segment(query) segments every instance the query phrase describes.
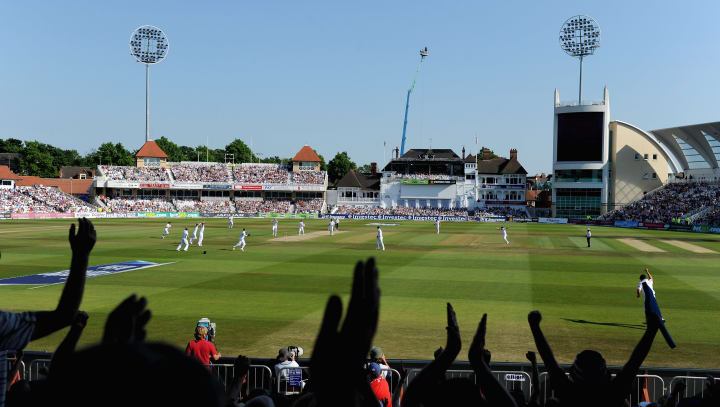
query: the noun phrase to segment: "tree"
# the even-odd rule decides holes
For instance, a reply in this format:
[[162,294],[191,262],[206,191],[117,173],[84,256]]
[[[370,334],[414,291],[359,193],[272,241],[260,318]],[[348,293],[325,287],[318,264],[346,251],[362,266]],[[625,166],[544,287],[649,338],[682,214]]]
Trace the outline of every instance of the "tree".
[[330,183],[334,183],[341,179],[348,171],[352,169],[356,169],[356,164],[350,160],[350,158],[346,151],[341,153],[337,153],[333,159],[328,163],[327,167],[328,175]]
[[91,152],[85,158],[85,166],[110,165],[130,166],[134,165],[134,155],[124,148],[121,142],[116,144],[109,142],[99,145],[98,149]]
[[267,163],[284,165],[288,165],[292,162],[290,158],[281,158],[278,156],[272,156],[270,157],[261,158],[260,161],[262,163]]
[[183,155],[181,150],[179,146],[165,137],[164,136],[154,141],[168,156],[167,160],[171,162],[178,162],[183,161],[185,157]]
[[365,165],[358,167],[357,172],[367,174],[371,172],[371,169],[370,164],[365,164]]
[[319,154],[316,150],[313,149],[313,151],[317,154],[321,161],[320,163],[320,167],[321,171],[328,171],[328,166],[323,156],[324,155]]
[[478,159],[483,159],[483,150],[488,150],[490,153],[490,159],[500,157],[496,154],[495,154],[493,150],[484,146],[480,149],[480,150],[478,154]]
[[194,161],[198,160],[199,157],[194,148],[187,146],[181,146],[179,147],[180,151],[180,155],[182,156],[182,161]]
[[21,172],[26,175],[45,177],[57,177],[57,170],[54,164],[52,154],[44,144],[36,141],[29,142],[26,142],[22,153]]
[[23,148],[23,142],[20,140],[12,138],[5,139],[7,140],[0,139],[0,153],[22,153]]
[[239,139],[235,139],[229,144],[225,146],[225,154],[234,154],[234,163],[247,163],[256,162],[257,158],[250,149],[243,141]]

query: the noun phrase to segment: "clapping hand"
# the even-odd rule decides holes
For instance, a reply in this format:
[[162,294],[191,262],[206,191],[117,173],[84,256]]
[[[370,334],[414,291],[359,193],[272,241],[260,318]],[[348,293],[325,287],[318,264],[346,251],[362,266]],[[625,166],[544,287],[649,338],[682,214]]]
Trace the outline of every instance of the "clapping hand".
[[82,218],[78,220],[79,226],[77,232],[74,222],[69,229],[69,240],[72,251],[74,255],[81,255],[88,256],[96,242],[96,233],[93,224],[87,218]]
[[143,342],[147,334],[145,327],[151,317],[151,311],[146,309],[147,301],[145,297],[138,299],[134,293],[122,302],[110,313],[106,322],[103,340],[103,343],[131,344],[132,343]]

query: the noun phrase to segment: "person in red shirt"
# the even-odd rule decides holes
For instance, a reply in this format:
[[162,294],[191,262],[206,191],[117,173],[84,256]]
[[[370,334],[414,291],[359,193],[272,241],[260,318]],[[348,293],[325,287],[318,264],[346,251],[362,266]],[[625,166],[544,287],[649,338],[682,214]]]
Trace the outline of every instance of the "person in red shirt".
[[381,402],[384,407],[392,407],[392,396],[389,390],[389,386],[386,380],[381,375],[382,371],[380,366],[376,363],[372,362],[374,363],[370,363],[370,368],[372,380],[371,379],[370,385],[377,399]]
[[202,364],[207,365],[210,363],[210,356],[213,360],[217,360],[222,356],[216,349],[213,343],[206,340],[207,334],[208,332],[207,327],[201,326],[197,326],[195,329],[194,340],[189,342],[186,348],[186,354],[201,362]]

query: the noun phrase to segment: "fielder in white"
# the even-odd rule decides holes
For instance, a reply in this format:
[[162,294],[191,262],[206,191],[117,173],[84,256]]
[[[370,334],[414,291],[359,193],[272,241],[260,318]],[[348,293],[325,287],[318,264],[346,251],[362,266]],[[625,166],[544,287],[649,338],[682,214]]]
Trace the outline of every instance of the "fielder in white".
[[440,222],[439,218],[434,221],[434,222],[436,229],[436,234],[439,234],[440,232]]
[[378,225],[377,230],[377,239],[376,243],[377,245],[376,250],[380,250],[382,247],[382,251],[385,251],[385,248],[383,240],[383,236],[381,228]]
[[503,235],[503,239],[505,242],[505,243],[509,245],[509,242],[507,238],[507,227],[506,229],[503,225],[499,230],[501,230]]
[[229,226],[227,226],[231,229],[233,228],[234,224],[234,219],[233,215],[230,215],[229,218]]
[[176,251],[180,251],[182,245],[185,244],[184,252],[185,251],[187,251],[189,246],[188,237],[189,232],[187,227],[185,227],[183,231],[183,234],[182,239],[180,243],[177,247]]
[[272,234],[273,236],[277,236],[278,232],[278,222],[277,218],[273,218]]
[[233,246],[232,250],[235,250],[236,247],[240,246],[242,252],[243,251],[246,245],[245,239],[248,235],[246,232],[245,228],[243,228],[240,238],[238,242],[238,243]]
[[165,226],[164,231],[162,237],[163,240],[167,235],[169,235],[169,230],[171,227],[172,226],[170,222],[168,222]]
[[299,227],[298,231],[298,235],[304,235],[304,229],[305,225],[303,221],[301,220],[299,223],[298,227]]
[[204,236],[205,222],[201,222],[201,225],[199,233],[198,246],[201,247],[203,242]]
[[334,234],[334,221],[335,220],[331,219],[328,227],[329,229],[330,235],[333,236]]
[[199,223],[196,223],[194,228],[193,235],[189,242],[192,245],[195,240],[197,240],[198,236],[197,235],[199,227]]

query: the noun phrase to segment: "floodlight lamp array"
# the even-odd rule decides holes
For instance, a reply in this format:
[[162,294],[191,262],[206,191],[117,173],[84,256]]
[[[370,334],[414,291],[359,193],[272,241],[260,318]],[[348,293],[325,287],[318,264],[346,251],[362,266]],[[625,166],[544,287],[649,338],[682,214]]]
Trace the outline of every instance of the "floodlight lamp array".
[[130,54],[139,62],[147,64],[154,64],[163,60],[167,54],[169,47],[169,43],[167,37],[163,31],[158,28],[151,26],[143,26],[138,28],[132,33],[130,41]]
[[559,35],[560,47],[568,54],[575,57],[582,57],[594,54],[595,50],[600,47],[600,41],[601,33],[599,25],[593,18],[588,16],[579,15],[566,20],[561,29]]

